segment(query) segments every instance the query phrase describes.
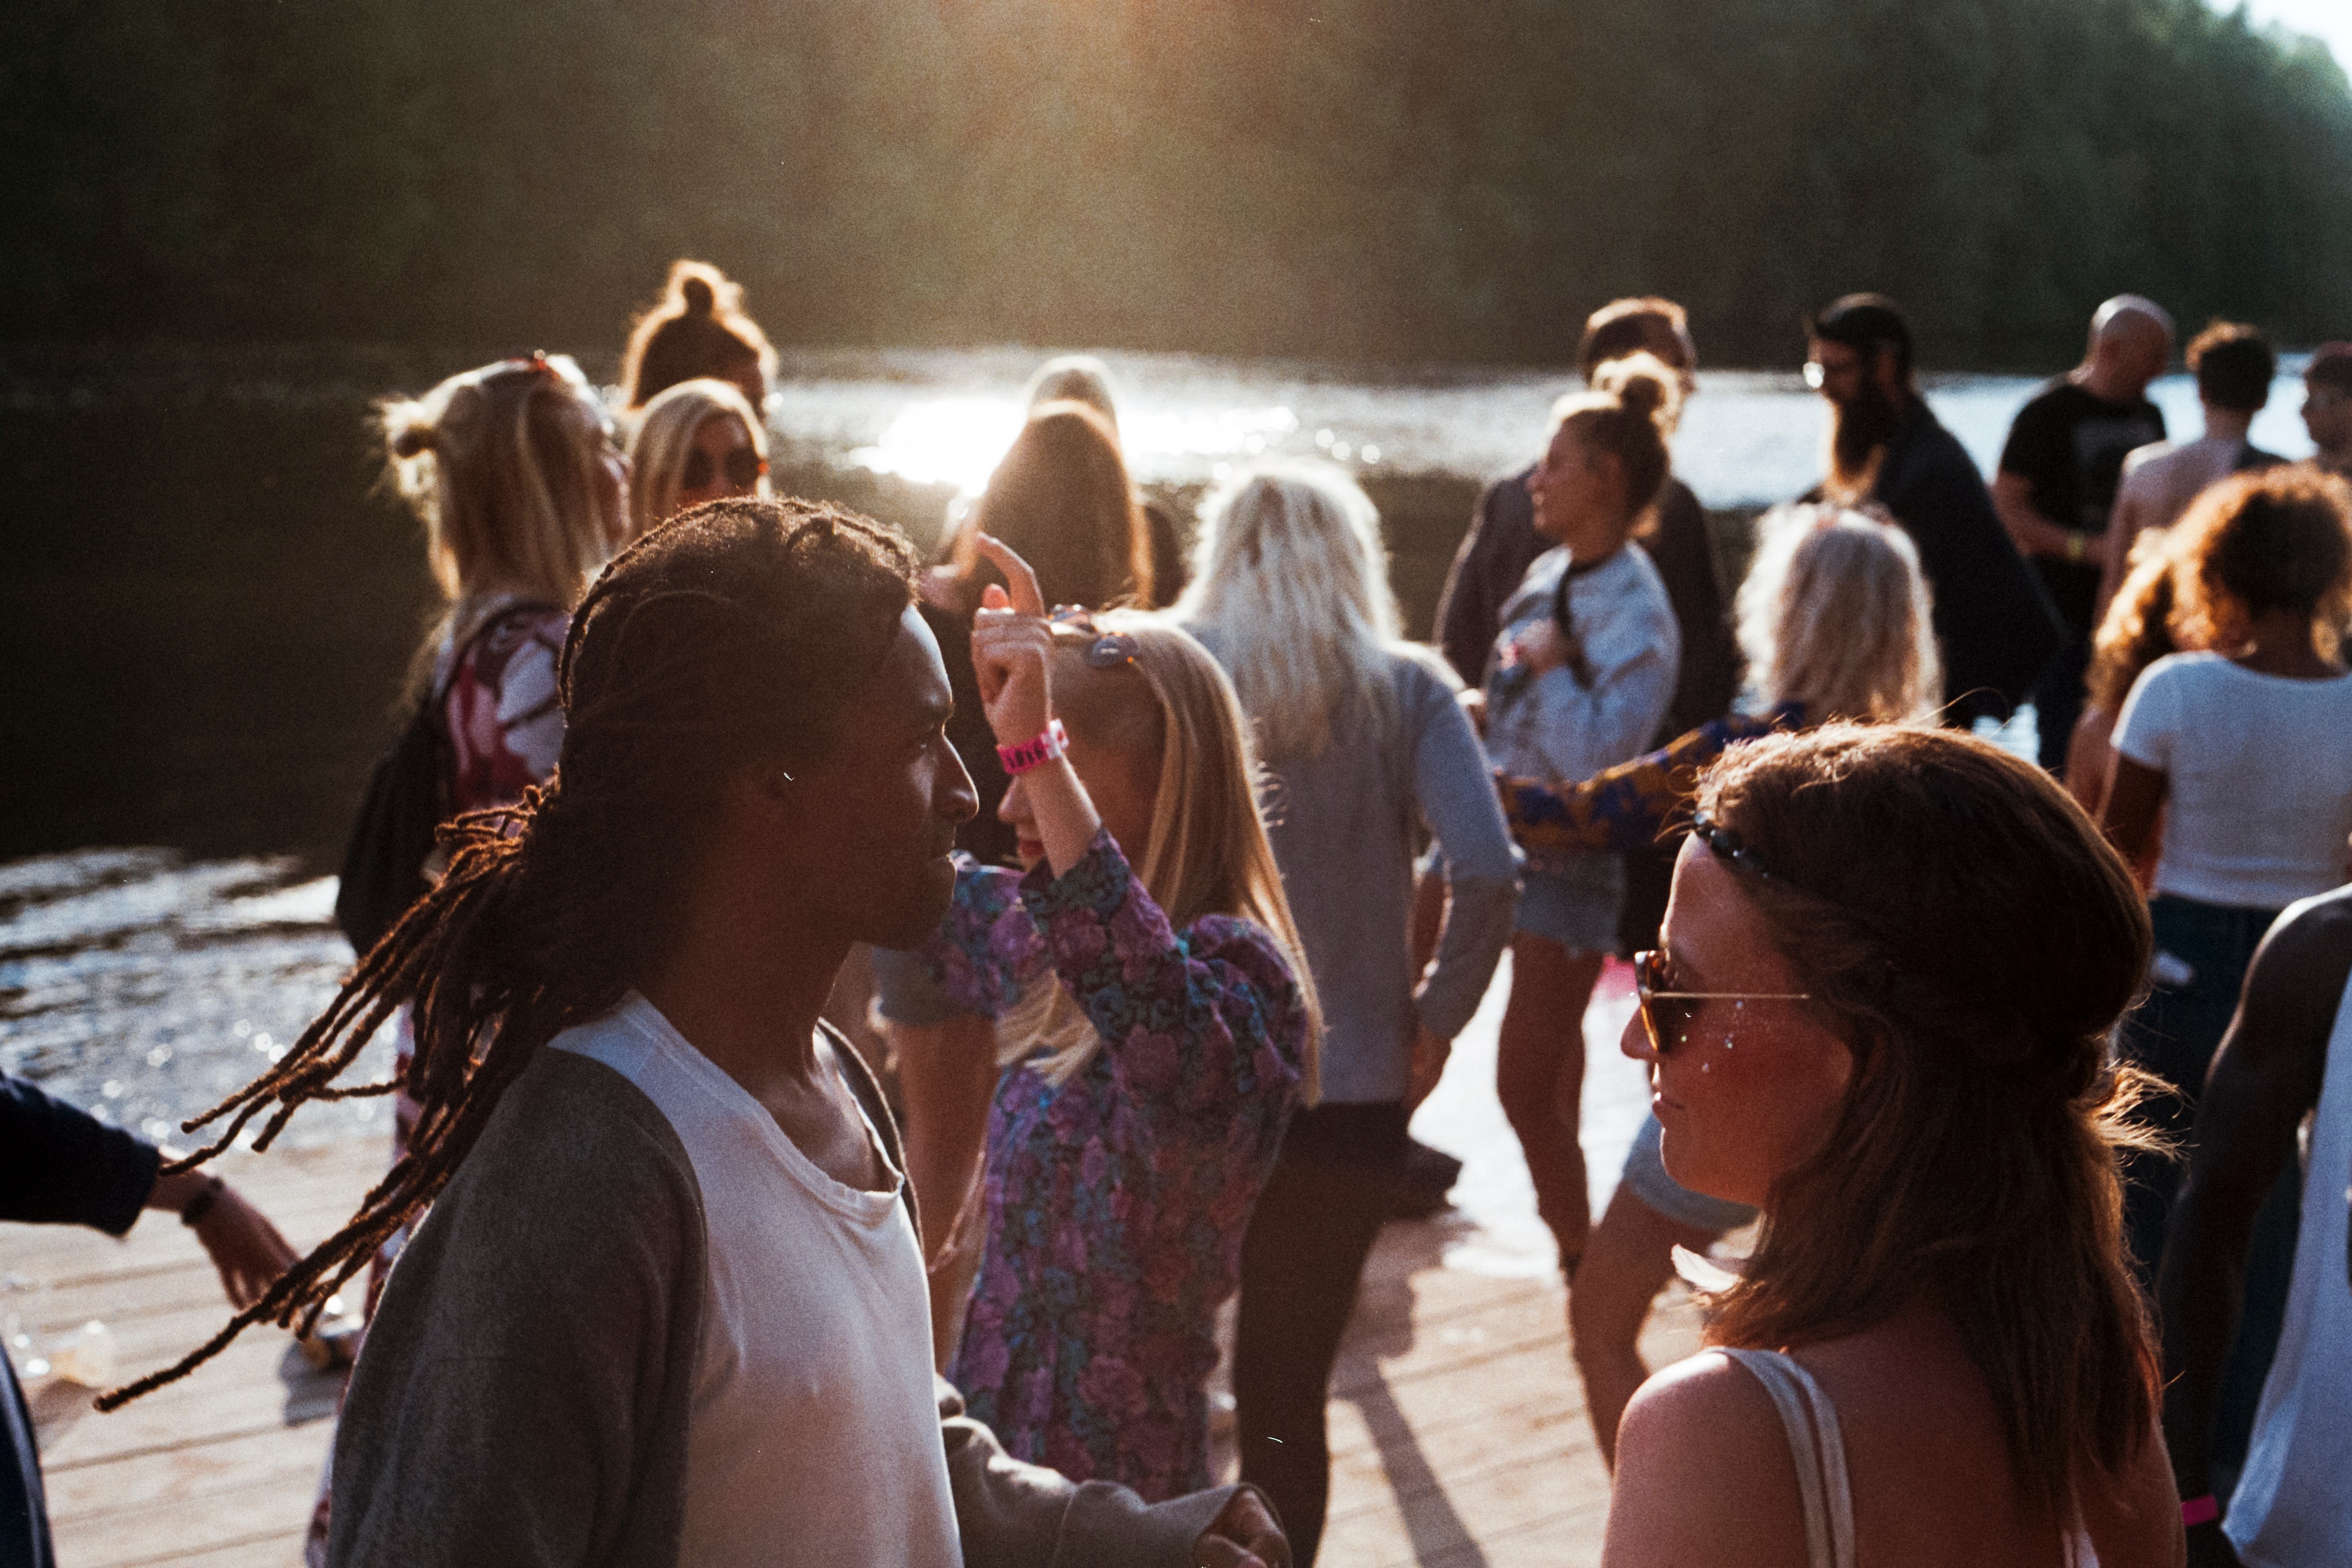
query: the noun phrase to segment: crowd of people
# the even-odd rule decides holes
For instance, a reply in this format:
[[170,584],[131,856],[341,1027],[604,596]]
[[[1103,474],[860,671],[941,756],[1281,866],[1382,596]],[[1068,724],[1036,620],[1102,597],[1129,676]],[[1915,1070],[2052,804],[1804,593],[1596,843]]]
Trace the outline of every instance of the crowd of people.
[[[2352,924],[2352,344],[2312,356],[2304,413],[2319,455],[2288,465],[2248,444],[2276,361],[2253,328],[2217,321],[2189,345],[2206,434],[2172,443],[2146,390],[2172,357],[2171,319],[2137,295],[2099,308],[2083,363],[2021,410],[1990,485],[1927,404],[1901,308],[1854,294],[1810,319],[1805,374],[1832,413],[1822,485],[1759,519],[1745,576],[1727,592],[1706,511],[1672,469],[1698,353],[1673,301],[1627,298],[1597,310],[1534,465],[1485,491],[1445,584],[1433,649],[1405,635],[1374,502],[1335,465],[1269,460],[1217,486],[1185,532],[1129,474],[1108,371],[1081,356],[1040,370],[1018,438],[926,563],[894,528],[770,491],[763,407],[777,358],[723,275],[685,261],[635,329],[610,402],[562,355],[500,361],[383,407],[384,446],[448,605],[415,679],[439,839],[327,1010],[268,1071],[203,1119],[215,1141],[171,1160],[12,1081],[0,1105],[6,1216],[126,1228],[142,1202],[197,1225],[238,1312],[209,1344],[102,1400],[112,1406],[184,1374],[254,1322],[301,1325],[362,1274],[366,1316],[310,1543],[319,1563],[1119,1563],[1305,1568],[1324,1533],[1328,1383],[1365,1264],[1414,1158],[1408,1124],[1509,955],[1496,1084],[1568,1283],[1567,1342],[1613,1483],[1604,1563],[2339,1563],[2352,1559],[2352,1511],[2334,1469],[2351,1433]],[[395,1096],[393,1166],[349,1223],[304,1257],[201,1166],[247,1127],[351,1092]],[[1630,959],[1653,1108],[1596,1224],[1578,1122],[1591,998],[1616,959]],[[1637,1338],[1680,1256],[1706,1307],[1706,1352],[1653,1375]],[[1229,1301],[1238,1486],[1211,1473],[1219,1312]],[[28,1562],[47,1563],[38,1475],[10,1385]],[[2040,767],[1969,732],[2032,703]],[[344,1078],[379,1027],[398,1034],[390,1083]]]

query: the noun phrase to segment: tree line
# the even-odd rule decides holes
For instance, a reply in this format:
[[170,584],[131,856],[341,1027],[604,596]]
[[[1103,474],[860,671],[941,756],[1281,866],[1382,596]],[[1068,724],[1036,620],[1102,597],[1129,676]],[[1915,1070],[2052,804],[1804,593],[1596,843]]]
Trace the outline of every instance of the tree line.
[[779,340],[827,344],[1032,341],[1375,361],[1561,361],[1591,305],[1624,291],[1679,297],[1714,362],[1786,362],[1801,310],[1849,287],[1885,288],[1911,308],[1932,363],[2042,366],[2075,352],[2090,307],[2119,289],[2151,293],[2189,323],[2217,313],[2257,321],[2288,342],[2352,335],[2352,90],[2329,54],[2190,0],[15,0],[0,18],[0,338],[604,346],[677,254],[726,266]]

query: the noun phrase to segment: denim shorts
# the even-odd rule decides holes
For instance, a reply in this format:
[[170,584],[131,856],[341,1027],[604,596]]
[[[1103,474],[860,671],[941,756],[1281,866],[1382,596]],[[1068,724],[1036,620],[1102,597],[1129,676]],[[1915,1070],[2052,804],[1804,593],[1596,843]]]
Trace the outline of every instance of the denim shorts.
[[1617,921],[1625,893],[1622,858],[1612,854],[1578,854],[1531,862],[1522,873],[1521,890],[1515,915],[1515,930],[1549,937],[1572,952],[1606,953],[1615,950]]
[[1756,1219],[1759,1210],[1747,1205],[1695,1192],[1678,1184],[1667,1172],[1662,1161],[1662,1127],[1654,1113],[1646,1117],[1629,1152],[1620,1184],[1658,1213],[1680,1224],[1720,1234],[1742,1228]]

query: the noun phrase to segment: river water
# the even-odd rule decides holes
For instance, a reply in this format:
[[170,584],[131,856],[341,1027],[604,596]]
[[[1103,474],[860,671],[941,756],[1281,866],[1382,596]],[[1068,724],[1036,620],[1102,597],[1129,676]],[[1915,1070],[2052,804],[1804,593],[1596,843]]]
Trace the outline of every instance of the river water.
[[[27,1075],[107,1119],[161,1137],[280,1053],[328,999],[351,954],[331,925],[332,860],[430,603],[412,525],[375,489],[365,407],[381,391],[418,390],[467,358],[307,349],[228,354],[163,350],[83,356],[0,350],[0,472],[11,476],[5,541],[13,568],[0,581],[0,1069]],[[1122,432],[1139,481],[1182,504],[1234,466],[1264,455],[1323,455],[1358,473],[1383,507],[1410,623],[1422,631],[1478,483],[1530,461],[1567,374],[1522,369],[1368,373],[1305,364],[1110,353],[1122,390]],[[1040,352],[1001,350],[795,353],[770,410],[785,487],[847,501],[929,538],[950,497],[982,481],[1018,424],[1018,394]],[[1711,507],[1744,509],[1801,493],[1818,476],[1823,414],[1792,371],[1706,371],[1676,442],[1676,468]],[[1973,375],[1929,382],[1929,401],[1988,471],[2032,380]],[[2254,437],[2288,456],[2307,453],[2293,380],[2284,377]],[[320,1138],[384,1126],[380,1101],[308,1110],[293,1135]],[[2176,433],[2200,428],[2192,387],[2173,376],[2154,390]]]

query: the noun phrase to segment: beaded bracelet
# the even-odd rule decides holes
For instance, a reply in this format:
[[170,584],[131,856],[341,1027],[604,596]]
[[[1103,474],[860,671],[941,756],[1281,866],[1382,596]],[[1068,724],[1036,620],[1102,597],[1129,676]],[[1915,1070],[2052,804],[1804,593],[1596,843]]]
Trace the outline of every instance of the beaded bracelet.
[[1060,720],[1056,718],[1050,721],[1045,730],[1032,739],[1015,746],[998,745],[997,751],[1002,765],[1008,776],[1016,776],[1034,769],[1049,761],[1066,755],[1067,739],[1066,733]]

